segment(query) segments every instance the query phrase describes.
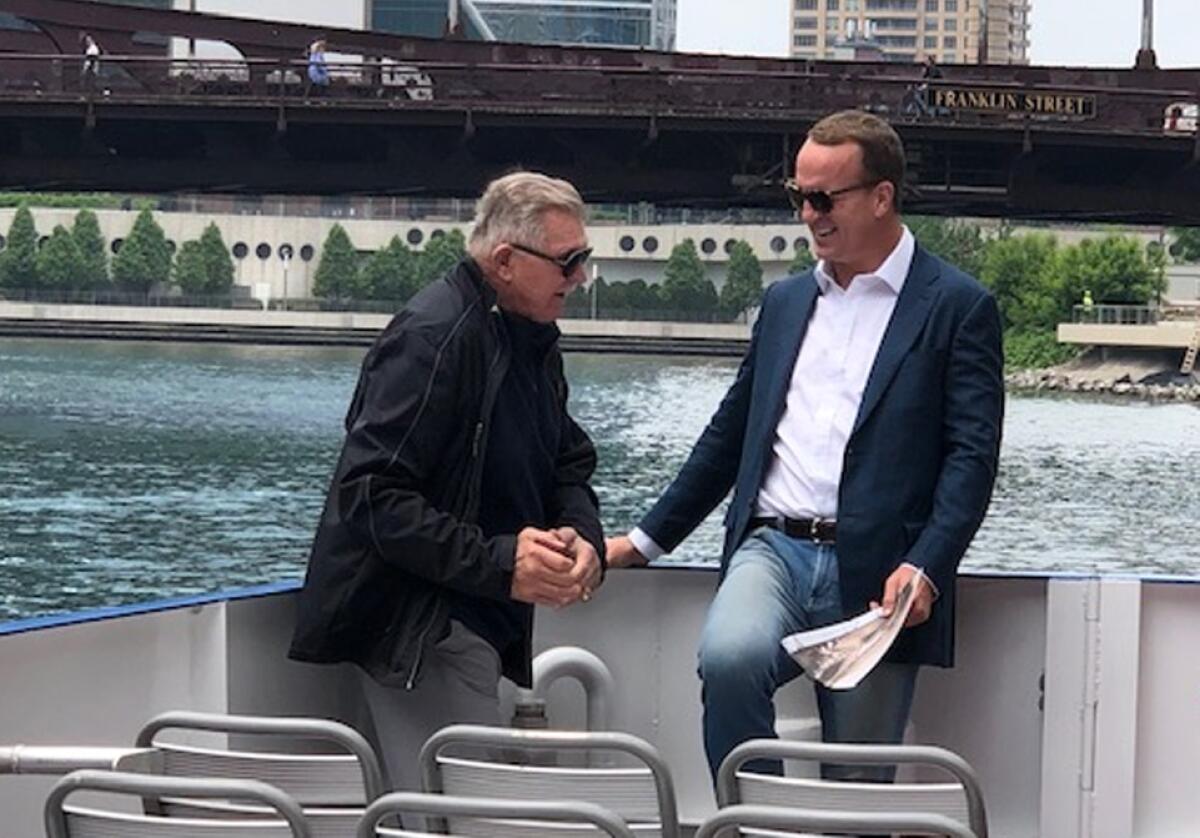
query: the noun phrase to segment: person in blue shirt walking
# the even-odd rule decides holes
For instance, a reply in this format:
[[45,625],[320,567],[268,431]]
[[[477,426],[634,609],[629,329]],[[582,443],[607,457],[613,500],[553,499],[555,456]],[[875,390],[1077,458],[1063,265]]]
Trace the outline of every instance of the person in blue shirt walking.
[[318,38],[311,43],[308,49],[308,65],[307,70],[309,83],[306,95],[314,88],[319,95],[329,85],[330,79],[326,61],[326,42],[324,38]]

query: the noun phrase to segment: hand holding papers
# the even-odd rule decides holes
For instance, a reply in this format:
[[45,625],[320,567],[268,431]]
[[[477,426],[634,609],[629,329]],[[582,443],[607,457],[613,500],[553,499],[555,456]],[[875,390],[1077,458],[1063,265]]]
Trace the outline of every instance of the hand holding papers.
[[855,618],[831,625],[785,637],[781,642],[785,649],[813,680],[831,689],[844,690],[857,686],[882,658],[903,626],[911,609],[924,575],[917,572],[900,591],[891,614],[884,618],[881,608],[875,608]]

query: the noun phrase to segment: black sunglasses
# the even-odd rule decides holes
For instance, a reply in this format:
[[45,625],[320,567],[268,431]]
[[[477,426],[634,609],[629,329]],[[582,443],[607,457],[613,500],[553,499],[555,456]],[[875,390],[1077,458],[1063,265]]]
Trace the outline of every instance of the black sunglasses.
[[510,241],[511,247],[522,252],[541,258],[558,266],[561,270],[564,278],[570,278],[573,273],[587,262],[593,252],[593,248],[585,248],[571,252],[561,257],[553,256],[536,249]]
[[837,196],[854,191],[872,188],[883,181],[874,180],[830,191],[818,190],[807,191],[800,188],[794,180],[789,179],[784,182],[784,188],[791,203],[797,212],[802,212],[806,200],[816,213],[825,214],[832,210]]

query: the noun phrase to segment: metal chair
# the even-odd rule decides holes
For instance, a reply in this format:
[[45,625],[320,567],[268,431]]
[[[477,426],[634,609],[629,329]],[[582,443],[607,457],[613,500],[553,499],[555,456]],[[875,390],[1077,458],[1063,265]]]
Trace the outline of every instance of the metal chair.
[[[542,830],[555,824],[569,830],[569,835],[576,836],[600,833],[616,838],[634,838],[634,834],[619,816],[595,804],[584,802],[520,801],[402,792],[397,792],[380,797],[368,807],[360,822],[356,838],[374,838],[378,835],[395,836],[414,836],[446,833],[423,833],[377,828],[383,819],[396,814],[422,814],[453,819],[462,828],[452,834],[459,836],[491,836],[508,833],[507,827],[515,822],[524,834],[546,835]],[[595,830],[581,828],[589,824]]]
[[[57,782],[47,799],[44,810],[46,838],[252,838],[312,838],[312,834],[299,805],[286,794],[265,783],[246,780],[224,780],[160,777],[99,770],[80,770],[67,775]],[[249,820],[170,818],[152,814],[134,814],[65,804],[67,796],[83,790],[144,797],[179,796],[200,799],[233,799],[253,801],[273,816],[269,820],[258,817]]]
[[[986,814],[980,784],[972,768],[957,754],[939,747],[912,745],[864,745],[800,742],[760,739],[743,743],[730,752],[719,768],[717,782],[717,797],[720,808],[741,804],[754,804],[841,813],[937,814],[947,817],[970,831],[974,838],[987,838]],[[877,783],[783,777],[743,771],[744,763],[758,759],[804,760],[840,764],[898,765],[903,764],[922,765],[936,768],[954,777],[952,782]]]
[[974,832],[958,822],[939,814],[893,813],[860,813],[742,804],[724,808],[703,822],[695,834],[695,838],[721,838],[727,836],[766,834],[777,836],[794,833],[855,836],[863,834],[891,834],[899,832],[905,835],[942,836],[949,838],[980,838]]
[[[146,724],[136,737],[138,747],[152,748],[162,757],[161,773],[168,776],[251,779],[268,783],[289,795],[303,807],[315,838],[350,838],[367,804],[385,792],[378,759],[364,737],[352,728],[331,720],[305,718],[244,716],[175,711],[159,715]],[[162,740],[158,735],[165,730],[206,731],[235,734],[254,739],[299,738],[333,744],[344,753],[332,754],[295,753],[284,750],[247,750],[184,745]],[[190,816],[243,818],[268,814],[262,807],[244,803],[174,796],[147,799],[147,812],[178,817]]]
[[[424,791],[457,796],[515,800],[582,800],[602,806],[620,816],[635,835],[679,838],[679,827],[673,784],[665,762],[651,744],[629,734],[613,732],[577,732],[526,730],[469,725],[454,725],[437,732],[424,744],[419,758]],[[521,764],[502,755],[518,753],[558,759],[565,751],[613,756],[621,753],[641,764],[626,767]],[[502,828],[497,823],[489,835],[513,835],[550,834],[521,827]],[[470,748],[470,755],[453,755],[465,748]]]

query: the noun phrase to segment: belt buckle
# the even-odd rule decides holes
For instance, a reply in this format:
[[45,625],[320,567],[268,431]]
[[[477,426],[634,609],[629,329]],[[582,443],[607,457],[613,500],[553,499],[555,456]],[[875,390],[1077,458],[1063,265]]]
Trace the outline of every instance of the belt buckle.
[[820,542],[819,532],[819,528],[823,521],[823,519],[819,517],[813,517],[810,521],[809,539],[815,542]]

